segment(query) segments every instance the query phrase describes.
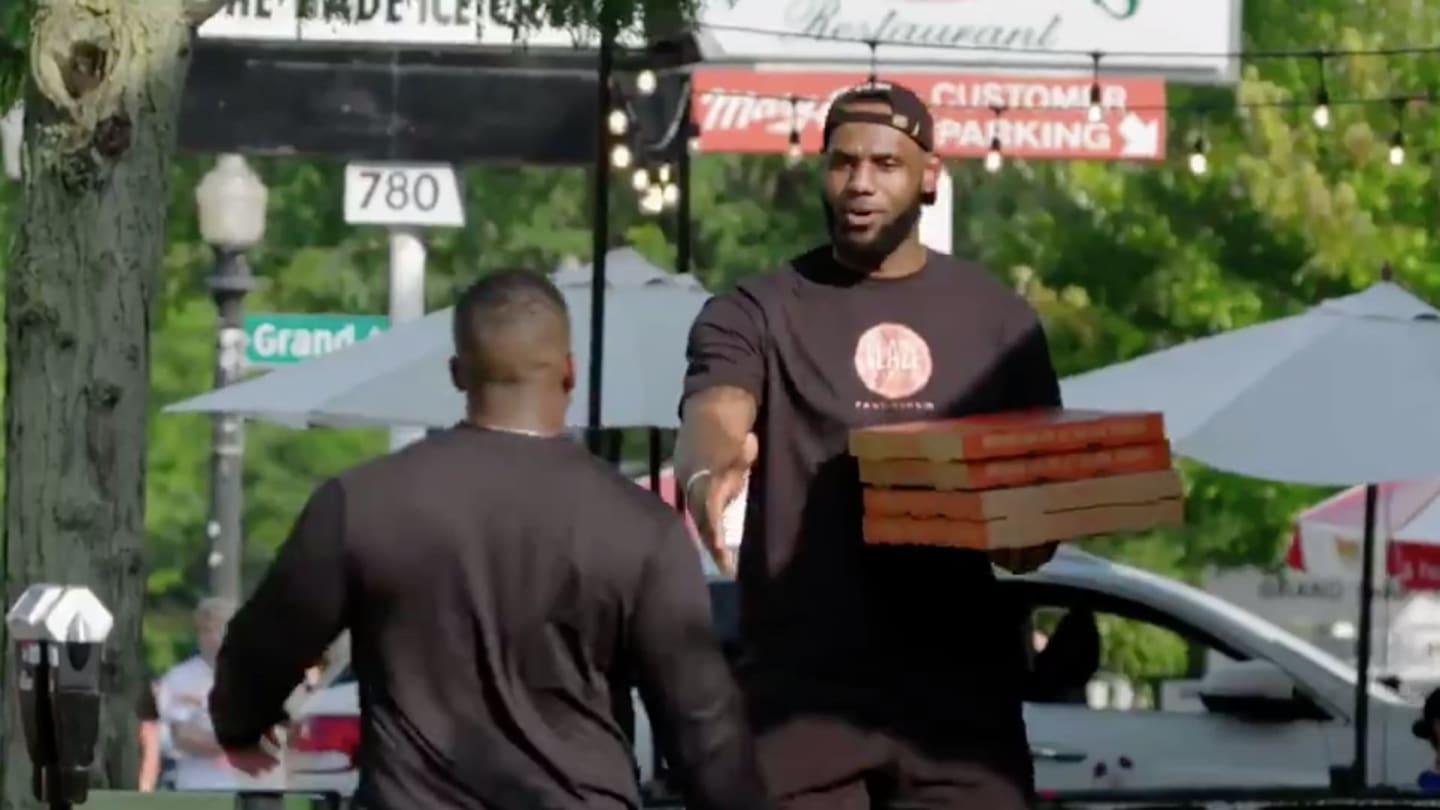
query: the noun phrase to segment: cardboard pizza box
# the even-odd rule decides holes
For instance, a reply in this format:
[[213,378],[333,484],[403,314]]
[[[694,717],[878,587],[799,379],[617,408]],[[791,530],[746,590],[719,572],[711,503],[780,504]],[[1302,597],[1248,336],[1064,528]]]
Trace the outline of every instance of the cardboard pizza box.
[[1165,498],[1145,503],[1100,506],[1061,512],[1041,513],[983,521],[867,515],[864,520],[864,535],[867,543],[878,545],[929,545],[981,550],[1024,547],[1114,533],[1142,531],[1167,526],[1183,525],[1183,499]]
[[936,461],[968,461],[1082,451],[1095,449],[1166,442],[1162,414],[1150,412],[1106,412],[1068,409],[1037,409],[1033,410],[881,426],[854,430],[849,435],[849,453],[860,460],[925,459]]
[[1166,470],[1173,468],[1169,444],[1161,442],[1087,451],[973,461],[933,461],[922,459],[859,459],[859,473],[863,484],[883,487],[922,487],[939,490],[984,490]]
[[933,518],[972,521],[988,521],[1003,518],[1024,519],[1030,515],[1114,505],[1143,504],[1159,500],[1183,497],[1183,484],[1178,473],[1172,469],[1136,474],[982,491],[942,491],[926,489],[866,487],[863,492],[865,517],[893,516],[924,519]]

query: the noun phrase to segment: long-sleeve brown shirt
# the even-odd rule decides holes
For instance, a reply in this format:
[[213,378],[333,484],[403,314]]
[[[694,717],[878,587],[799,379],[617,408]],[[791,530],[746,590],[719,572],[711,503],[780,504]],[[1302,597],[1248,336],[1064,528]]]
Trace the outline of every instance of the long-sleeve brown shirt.
[[709,603],[695,547],[675,513],[565,438],[545,438],[459,426],[329,480],[314,493],[268,573],[231,623],[218,661],[211,707],[217,737],[230,748],[251,745],[283,716],[282,702],[340,629],[350,628],[363,717],[356,805],[371,810],[634,808],[639,805],[631,750],[610,709],[616,672],[635,673],[652,715],[669,729],[691,808],[750,810],[766,806],[739,697],[713,635]]

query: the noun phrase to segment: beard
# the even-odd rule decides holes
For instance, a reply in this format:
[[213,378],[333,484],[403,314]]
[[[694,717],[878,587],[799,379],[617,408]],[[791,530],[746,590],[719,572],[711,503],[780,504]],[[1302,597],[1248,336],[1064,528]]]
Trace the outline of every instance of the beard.
[[858,268],[873,269],[896,250],[915,229],[922,215],[923,202],[918,198],[890,222],[881,225],[871,238],[859,242],[842,230],[833,209],[828,201],[822,196],[822,208],[833,248],[837,257],[844,263]]

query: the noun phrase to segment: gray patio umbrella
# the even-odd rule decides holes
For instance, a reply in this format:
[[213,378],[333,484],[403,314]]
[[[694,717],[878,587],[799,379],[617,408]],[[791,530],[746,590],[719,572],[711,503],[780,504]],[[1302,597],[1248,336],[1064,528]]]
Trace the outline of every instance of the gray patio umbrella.
[[1353,775],[1360,785],[1368,784],[1368,762],[1374,742],[1368,735],[1372,614],[1374,589],[1378,483],[1440,475],[1440,312],[1393,282],[1381,281],[1358,293],[1325,301],[1302,313],[1197,340],[1063,380],[1062,391],[1066,407],[1108,410],[1150,410],[1163,412],[1175,451],[1221,470],[1263,479],[1325,485],[1365,484],[1366,492],[1362,553]]

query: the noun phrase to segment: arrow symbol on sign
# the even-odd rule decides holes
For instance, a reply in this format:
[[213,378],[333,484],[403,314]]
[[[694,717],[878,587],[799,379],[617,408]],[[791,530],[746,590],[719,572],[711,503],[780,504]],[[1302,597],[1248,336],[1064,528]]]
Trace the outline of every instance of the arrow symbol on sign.
[[1147,123],[1134,113],[1128,113],[1117,128],[1123,142],[1120,152],[1121,157],[1155,157],[1159,150],[1159,131],[1158,120],[1153,120]]

